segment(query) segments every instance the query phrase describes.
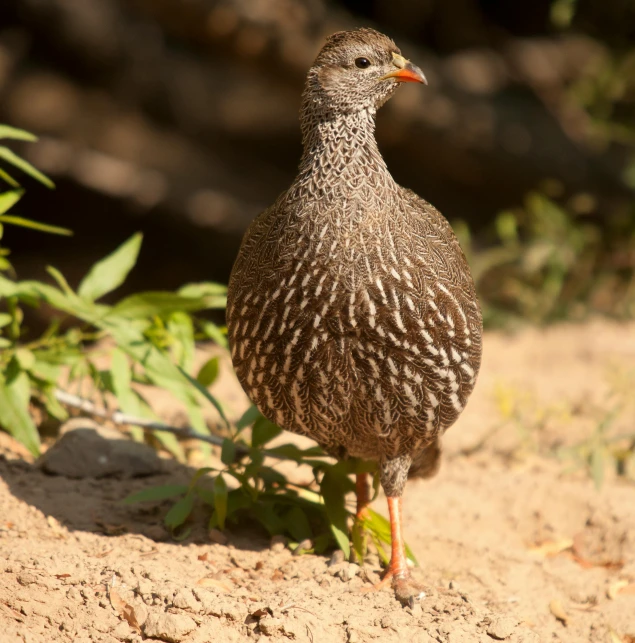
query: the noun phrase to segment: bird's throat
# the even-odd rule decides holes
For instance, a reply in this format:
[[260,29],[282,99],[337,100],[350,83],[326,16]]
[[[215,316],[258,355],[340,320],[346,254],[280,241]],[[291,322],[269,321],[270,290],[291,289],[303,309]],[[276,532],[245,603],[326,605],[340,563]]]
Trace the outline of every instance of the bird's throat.
[[375,112],[368,110],[362,110],[357,112],[314,116],[309,113],[303,114],[303,138],[304,150],[298,173],[290,192],[295,196],[322,198],[341,198],[372,185],[377,188],[377,182],[389,184],[393,181],[378,148],[375,136]]

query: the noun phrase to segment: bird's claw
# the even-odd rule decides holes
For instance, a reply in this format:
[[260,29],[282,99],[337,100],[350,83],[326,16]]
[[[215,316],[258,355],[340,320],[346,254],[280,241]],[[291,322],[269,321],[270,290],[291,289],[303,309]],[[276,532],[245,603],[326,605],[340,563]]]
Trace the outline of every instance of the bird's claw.
[[390,585],[391,585],[397,599],[404,605],[408,605],[412,608],[416,602],[424,599],[426,595],[425,587],[412,579],[410,572],[396,571],[388,568],[382,579],[377,583],[370,587],[361,588],[363,593],[367,593],[381,590]]

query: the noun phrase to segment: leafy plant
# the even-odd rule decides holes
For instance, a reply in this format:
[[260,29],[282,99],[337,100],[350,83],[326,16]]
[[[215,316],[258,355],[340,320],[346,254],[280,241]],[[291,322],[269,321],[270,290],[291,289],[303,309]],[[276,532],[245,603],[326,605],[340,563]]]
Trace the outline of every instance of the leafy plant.
[[632,317],[635,312],[635,242],[635,217],[613,220],[604,236],[588,214],[584,195],[569,208],[561,206],[541,191],[528,193],[522,207],[502,212],[496,218],[494,228],[496,242],[491,248],[477,251],[473,247],[468,228],[459,222],[457,231],[468,254],[482,305],[486,326],[508,326],[516,322],[539,324],[565,319],[581,318],[593,310],[624,318]]
[[[177,539],[186,538],[191,531],[186,525],[197,502],[210,507],[209,528],[224,528],[227,523],[237,524],[256,520],[269,535],[283,535],[290,539],[291,548],[299,548],[305,553],[320,553],[333,544],[342,549],[348,559],[351,555],[350,525],[354,520],[354,512],[346,506],[346,496],[354,487],[350,478],[353,473],[374,472],[377,465],[355,459],[332,463],[318,446],[302,449],[291,442],[272,447],[268,444],[283,432],[280,428],[265,418],[252,406],[237,422],[230,436],[224,439],[221,451],[222,468],[206,467],[198,470],[188,485],[155,487],[130,495],[125,502],[130,503],[178,498],[166,515],[164,523]],[[384,517],[368,508],[360,527],[368,533],[380,556],[387,562],[384,546],[390,543],[390,525]],[[273,467],[265,463],[266,458],[292,460],[300,466],[312,467],[314,483],[303,485],[293,484]],[[358,561],[366,556],[365,540],[353,538],[353,550]],[[250,441],[242,436],[249,427],[251,435]],[[409,548],[408,557],[417,562]]]
[[632,392],[635,381],[635,372],[617,368],[609,370],[610,388],[602,408],[592,410],[595,420],[595,426],[588,436],[573,445],[559,448],[556,452],[557,457],[568,465],[569,471],[585,470],[594,482],[598,491],[603,485],[607,472],[612,470],[614,474],[623,479],[635,481],[635,430],[621,431],[618,424],[626,418],[632,419],[634,408]]
[[[58,270],[47,268],[56,285],[33,281],[16,281],[0,276],[0,297],[7,301],[6,325],[3,329],[4,350],[0,356],[0,371],[5,373],[4,394],[11,394],[14,401],[11,414],[0,411],[0,423],[35,454],[39,451],[38,433],[32,421],[27,421],[30,398],[37,400],[51,416],[61,420],[67,418],[67,411],[56,401],[55,390],[63,374],[71,387],[89,379],[93,393],[115,395],[121,410],[142,417],[154,417],[150,407],[133,384],[150,384],[168,391],[185,406],[191,426],[201,433],[209,433],[201,409],[202,393],[194,387],[187,371],[191,370],[195,339],[209,338],[210,321],[197,325],[190,312],[225,307],[225,287],[210,283],[189,284],[175,292],[144,292],[128,296],[111,305],[100,303],[99,299],[121,285],[136,262],[141,245],[141,235],[135,234],[110,255],[94,265],[75,292]],[[40,339],[21,343],[22,306],[35,307],[45,305],[60,314]],[[173,435],[158,432],[157,437],[175,456],[183,457],[181,446]],[[102,369],[98,363],[104,352],[104,342],[114,343],[116,348],[110,350],[112,362],[109,369]],[[77,319],[81,324],[64,332],[60,330],[62,320],[67,317]],[[227,423],[221,405],[213,400],[222,420]],[[211,367],[205,364],[204,378],[209,384]]]
[[[34,403],[60,422],[69,416],[61,401],[67,402],[70,396],[58,386],[100,398],[104,410],[114,404],[130,418],[157,420],[138,385],[153,385],[173,395],[185,408],[190,426],[201,436],[211,434],[201,411],[206,400],[217,410],[219,436],[211,442],[221,442],[222,468],[204,467],[195,473],[189,485],[172,485],[153,488],[129,497],[128,502],[177,498],[165,517],[165,523],[176,538],[185,538],[189,530],[183,528],[197,501],[211,508],[210,527],[224,528],[227,523],[256,519],[270,535],[285,534],[297,545],[311,541],[307,551],[320,552],[334,542],[350,556],[349,527],[351,516],[344,498],[353,487],[348,474],[374,469],[374,465],[353,460],[333,464],[318,447],[302,449],[291,443],[270,447],[269,443],[283,431],[265,418],[252,406],[234,426],[230,425],[221,402],[207,389],[219,375],[219,358],[212,357],[192,375],[197,340],[212,340],[225,349],[228,344],[223,329],[208,320],[198,318],[193,313],[225,307],[226,287],[211,283],[188,284],[175,292],[145,292],[129,295],[109,305],[100,300],[124,284],[141,251],[142,236],[136,233],[108,256],[97,262],[74,290],[56,268],[48,267],[51,283],[17,280],[5,249],[1,252],[0,299],[6,312],[0,312],[0,424],[37,456],[40,448],[39,435],[31,413]],[[0,175],[10,188],[0,195],[0,222],[61,234],[71,234],[66,230],[5,213],[20,200],[24,190],[2,169]],[[38,339],[25,339],[24,308],[47,306],[55,317],[49,328]],[[286,459],[313,468],[314,484],[293,485],[264,459]],[[369,509],[362,524],[384,557],[382,546],[391,540],[387,520]],[[52,187],[49,180],[6,148],[0,148],[0,158]],[[181,445],[174,433],[155,431],[156,438],[179,459],[185,457]],[[0,135],[34,141],[28,133],[0,126]],[[354,538],[356,555],[363,560],[366,543]],[[143,440],[143,432],[133,427],[133,436]],[[210,446],[203,441],[201,450],[209,452]],[[73,322],[69,330],[62,330],[69,319]],[[85,405],[91,402],[78,398]]]
[[[531,391],[517,389],[508,385],[498,385],[495,390],[495,400],[501,419],[470,452],[480,449],[496,434],[514,429],[517,437],[517,444],[513,451],[516,457],[523,453],[540,453],[547,457],[555,457],[565,464],[565,474],[581,470],[585,471],[594,482],[597,489],[601,489],[608,471],[626,480],[635,481],[635,430],[623,430],[620,425],[630,426],[630,419],[635,408],[632,392],[635,381],[635,373],[619,368],[609,369],[609,385],[607,394],[600,404],[585,401],[581,404],[563,401],[556,403],[546,404]],[[563,430],[559,429],[554,437],[549,430],[551,426],[566,423],[572,426],[574,420],[578,435],[570,438],[563,444]]]

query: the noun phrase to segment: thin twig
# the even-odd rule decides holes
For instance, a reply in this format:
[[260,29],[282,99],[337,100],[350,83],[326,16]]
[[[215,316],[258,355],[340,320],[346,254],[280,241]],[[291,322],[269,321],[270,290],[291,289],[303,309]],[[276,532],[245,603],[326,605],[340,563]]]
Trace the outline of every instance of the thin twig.
[[[213,445],[222,447],[224,439],[218,436],[203,434],[190,427],[179,428],[156,421],[127,414],[117,410],[112,412],[104,408],[100,408],[92,401],[56,388],[54,394],[59,402],[67,406],[80,410],[87,414],[109,420],[117,425],[124,425],[137,426],[147,431],[161,431],[171,433],[179,437],[199,440]],[[286,460],[291,459],[280,454],[266,450],[261,451],[264,456],[280,460]],[[236,451],[243,455],[249,453],[249,447],[235,442]]]
[[[218,446],[222,446],[224,441],[221,437],[199,433],[190,427],[179,428],[155,421],[126,414],[118,410],[112,412],[98,406],[89,400],[56,388],[55,397],[60,403],[100,418],[106,419],[118,425],[128,425],[137,426],[148,431],[159,431],[168,432],[184,438],[192,438]],[[248,448],[236,443],[236,449],[243,452],[247,452]]]

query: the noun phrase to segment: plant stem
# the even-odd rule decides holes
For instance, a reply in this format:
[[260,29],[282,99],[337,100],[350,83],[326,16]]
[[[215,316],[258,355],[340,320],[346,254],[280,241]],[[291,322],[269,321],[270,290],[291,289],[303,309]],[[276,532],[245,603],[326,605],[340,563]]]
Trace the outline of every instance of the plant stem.
[[[202,434],[189,427],[179,428],[156,421],[127,414],[117,410],[112,412],[98,406],[90,400],[56,388],[54,393],[56,400],[65,405],[77,409],[87,414],[106,419],[118,425],[128,425],[137,426],[147,431],[162,431],[171,433],[180,437],[194,439],[209,443],[216,446],[222,446],[225,439],[219,436]],[[285,456],[263,449],[262,455],[280,460],[288,460]],[[251,450],[248,446],[235,442],[236,451],[242,454],[247,454]]]

